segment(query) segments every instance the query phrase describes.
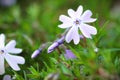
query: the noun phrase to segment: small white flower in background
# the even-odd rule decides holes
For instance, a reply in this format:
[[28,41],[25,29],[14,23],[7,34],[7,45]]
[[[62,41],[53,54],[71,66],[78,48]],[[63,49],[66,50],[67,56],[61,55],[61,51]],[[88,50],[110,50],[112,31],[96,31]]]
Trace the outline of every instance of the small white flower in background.
[[3,80],[12,80],[11,76],[9,75],[5,75],[3,78]]
[[92,33],[92,35],[96,35],[97,33],[96,27],[95,29],[94,27],[87,24],[87,23],[91,23],[97,20],[93,18],[91,18],[92,14],[93,13],[89,10],[86,10],[82,15],[83,9],[82,5],[81,7],[80,5],[77,10],[77,11],[72,10],[74,9],[69,9],[68,12],[69,17],[68,17],[64,15],[60,15],[59,20],[64,23],[62,23],[62,24],[57,27],[64,28],[70,28],[70,29],[66,35],[65,39],[68,44],[72,39],[74,42],[74,44],[78,44],[80,40],[78,28],[79,28],[82,34],[87,38],[92,38],[91,35]]
[[94,47],[94,52],[98,52],[99,50],[100,49],[96,47],[95,49]]
[[22,49],[18,48],[15,48],[16,42],[15,40],[11,40],[5,47],[5,35],[4,34],[0,34],[0,75],[4,74],[5,72],[4,59],[6,60],[12,69],[17,71],[21,69],[19,68],[18,64],[24,64],[25,63],[25,59],[24,58],[19,56],[13,55],[11,54],[18,54],[22,52]]

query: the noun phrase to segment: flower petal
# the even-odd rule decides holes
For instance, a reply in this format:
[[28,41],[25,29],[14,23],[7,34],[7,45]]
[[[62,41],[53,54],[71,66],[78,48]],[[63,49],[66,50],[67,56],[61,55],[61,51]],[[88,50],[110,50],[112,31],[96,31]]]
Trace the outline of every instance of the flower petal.
[[73,28],[71,28],[66,35],[65,39],[67,43],[71,43],[70,42],[72,39],[72,33],[73,29],[72,31]]
[[75,19],[76,18],[75,11],[72,9],[68,9],[68,14],[71,18]]
[[64,15],[60,15],[59,20],[62,22],[67,22],[68,23],[72,21],[71,18],[68,17]]
[[98,19],[91,18],[83,20],[83,22],[88,23],[94,22]]
[[3,48],[5,44],[5,36],[6,35],[2,34],[0,36],[0,48]]
[[95,29],[93,26],[92,26],[85,24],[81,24],[79,27],[83,35],[87,38],[92,38],[91,35],[91,34],[96,35],[97,33],[96,27]]
[[82,15],[81,18],[84,18],[82,19],[86,18],[90,18],[92,16],[92,12],[90,10],[86,10]]
[[74,27],[74,31],[72,35],[73,35],[73,40],[75,45],[76,44],[77,46],[78,42],[79,44],[80,38],[78,31],[78,28],[75,28],[76,26]]
[[17,54],[22,52],[22,50],[23,49],[15,48],[16,42],[15,40],[11,40],[5,47],[5,49],[8,51],[6,52],[13,53]]
[[81,17],[81,20],[84,22],[88,23],[96,21],[96,19],[92,18],[91,19],[92,13],[90,10],[86,10]]
[[58,26],[58,27],[63,28],[67,28],[72,26],[72,19],[64,15],[61,15],[59,18],[60,21],[64,23]]
[[0,55],[0,75],[4,74],[5,73],[4,64],[4,57]]
[[25,63],[25,59],[23,57],[11,55],[9,54],[5,54],[4,56],[6,60],[10,66],[12,68],[17,71],[21,69],[19,67],[18,64],[24,64]]
[[68,32],[66,35],[65,39],[68,44],[73,38],[74,44],[78,44],[80,40],[79,33],[78,35],[78,30],[77,26],[73,26]]
[[57,26],[60,28],[68,28],[72,26],[71,23],[64,23],[60,25]]
[[67,49],[68,50],[65,50],[66,53],[64,55],[67,60],[69,59],[73,59],[76,58],[76,57],[72,51]]
[[83,7],[81,6],[79,6],[76,12],[76,14],[79,18],[80,17],[83,11]]

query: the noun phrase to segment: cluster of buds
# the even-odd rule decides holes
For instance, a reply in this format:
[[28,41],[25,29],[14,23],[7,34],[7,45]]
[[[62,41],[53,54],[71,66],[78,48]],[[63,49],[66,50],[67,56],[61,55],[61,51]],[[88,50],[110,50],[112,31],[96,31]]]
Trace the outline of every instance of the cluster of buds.
[[[65,37],[63,35],[62,37],[53,42],[48,48],[47,53],[51,53],[52,52],[56,49],[61,46],[65,51],[65,54],[64,55],[67,60],[70,59],[76,58],[76,57],[71,50],[67,49],[64,44],[64,41]],[[43,49],[47,47],[48,44],[46,43],[42,45],[39,49],[35,50],[31,56],[31,58],[35,58],[36,57],[41,53]]]

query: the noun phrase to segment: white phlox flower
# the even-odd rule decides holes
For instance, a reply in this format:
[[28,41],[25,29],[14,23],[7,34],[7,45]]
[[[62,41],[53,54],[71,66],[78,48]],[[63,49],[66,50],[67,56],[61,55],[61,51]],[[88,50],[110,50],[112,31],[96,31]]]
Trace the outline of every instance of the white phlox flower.
[[63,23],[57,27],[64,28],[70,28],[70,29],[67,33],[65,39],[67,43],[71,42],[72,39],[74,42],[74,44],[78,44],[80,40],[80,36],[78,35],[80,35],[78,31],[79,28],[80,30],[80,31],[84,37],[88,38],[92,38],[91,35],[96,35],[97,33],[96,27],[95,29],[93,26],[87,24],[87,23],[91,23],[97,20],[93,18],[91,18],[92,14],[93,13],[89,10],[87,10],[83,13],[82,14],[83,10],[83,7],[81,6],[80,5],[76,11],[75,11],[72,9],[68,9],[68,13],[69,17],[64,15],[60,15],[59,20]]
[[0,75],[4,74],[5,72],[4,60],[6,60],[8,64],[9,64],[12,69],[17,71],[21,69],[19,68],[18,64],[24,64],[25,63],[25,59],[24,58],[19,56],[13,55],[11,54],[18,54],[22,52],[22,49],[18,48],[15,48],[16,42],[15,40],[11,40],[5,47],[5,35],[4,34],[0,34]]

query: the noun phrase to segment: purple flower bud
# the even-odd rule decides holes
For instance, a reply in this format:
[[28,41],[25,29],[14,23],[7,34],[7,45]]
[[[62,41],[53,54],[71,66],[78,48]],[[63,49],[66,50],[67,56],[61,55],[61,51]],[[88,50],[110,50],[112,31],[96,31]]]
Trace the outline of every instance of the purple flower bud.
[[56,48],[62,44],[63,44],[64,40],[64,36],[62,37],[56,41],[49,47],[47,52],[50,53],[56,49]]
[[73,59],[76,58],[76,57],[72,51],[67,49],[65,51],[66,53],[64,55],[67,60],[69,59]]
[[55,48],[59,46],[59,43],[57,42],[55,42],[49,47],[47,52],[50,53],[55,50]]
[[38,56],[36,55],[39,55],[41,53],[42,49],[41,48],[36,50],[35,50],[31,56],[31,58],[34,58]]
[[56,41],[59,43],[59,45],[63,44],[65,37],[66,36],[62,36],[61,38]]

